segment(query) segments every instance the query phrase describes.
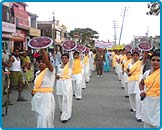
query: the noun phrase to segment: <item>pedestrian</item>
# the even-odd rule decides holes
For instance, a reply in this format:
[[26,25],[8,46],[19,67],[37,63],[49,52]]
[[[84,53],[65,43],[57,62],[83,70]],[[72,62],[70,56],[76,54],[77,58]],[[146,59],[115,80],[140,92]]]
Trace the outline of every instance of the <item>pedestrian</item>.
[[123,66],[123,62],[125,62],[127,58],[126,53],[125,47],[122,51],[122,55],[120,60],[120,64],[121,72],[120,70],[121,83],[121,88],[124,89],[124,79]]
[[54,55],[52,51],[49,51],[48,53],[50,60],[51,64],[54,66],[55,66],[54,63]]
[[108,52],[105,48],[104,52],[105,54],[105,61],[104,68],[104,72],[109,72],[110,70],[110,57]]
[[128,98],[129,97],[128,92],[128,76],[126,72],[127,69],[129,64],[132,62],[132,56],[130,51],[126,52],[126,55],[127,59],[123,60],[122,66],[123,76],[123,80],[124,94],[125,98]]
[[90,74],[89,75],[91,79],[92,75],[92,74],[94,62],[93,52],[91,48],[88,55],[89,55],[89,62],[90,70]]
[[61,116],[61,121],[62,123],[66,123],[69,119],[70,120],[72,112],[72,100],[73,96],[72,85],[72,78],[71,80],[72,72],[73,61],[72,58],[72,53],[69,60],[69,55],[67,54],[62,54],[61,58],[62,60],[62,62],[59,66],[58,64],[57,70],[58,68],[56,78],[57,79],[56,86],[56,94],[58,98],[58,100]]
[[96,71],[96,64],[94,60],[95,60],[96,54],[96,49],[94,49],[93,52],[93,65],[92,70],[93,72]]
[[85,51],[84,54],[85,54],[83,60],[83,65],[84,67],[83,68],[85,80],[86,83],[89,83],[90,81],[90,65],[89,61],[90,59],[87,51]]
[[26,77],[28,83],[29,81],[30,85],[32,81],[34,77],[34,75],[33,68],[31,64],[31,60],[29,56],[28,56],[26,51],[23,51],[22,54],[21,58],[22,62],[22,66],[24,73],[25,77]]
[[142,80],[140,82],[139,86],[141,93],[140,95],[142,100],[143,100],[143,107],[142,111],[143,117],[142,119],[144,123],[144,128],[159,128],[160,126],[160,53],[155,53],[150,57],[151,67],[152,67],[151,69],[146,71],[143,76]]
[[128,79],[128,87],[129,101],[131,109],[130,110],[131,112],[136,111],[136,115],[135,116],[137,121],[139,122],[143,121],[141,120],[142,118],[142,112],[141,114],[142,107],[142,103],[140,99],[139,80],[140,81],[142,77],[142,75],[143,67],[146,61],[147,56],[147,52],[144,52],[144,55],[142,61],[139,60],[139,52],[135,51],[134,53],[133,51],[132,58],[132,62],[128,65],[129,67],[128,71],[127,69]]
[[116,71],[118,78],[118,80],[121,81],[122,67],[121,63],[122,55],[122,50],[117,50],[117,56],[115,70]]
[[37,124],[37,128],[52,128],[54,127],[54,123],[55,105],[55,101],[53,93],[53,90],[55,78],[55,70],[51,63],[50,62],[48,56],[45,51],[45,49],[41,49],[41,56],[36,60],[38,60],[38,64],[40,71],[34,82],[34,87],[32,93],[34,95],[32,98],[31,102],[32,108],[31,108],[36,114]]
[[103,52],[102,48],[98,48],[97,51],[95,58],[96,67],[97,75],[98,79],[100,77],[103,77],[103,64],[105,61],[105,56]]
[[80,52],[75,51],[73,55],[73,59],[74,59],[73,63],[72,76],[72,82],[73,90],[75,97],[77,100],[81,100],[82,98],[82,78],[83,70],[83,66],[82,59],[83,61],[82,57],[83,59],[82,53],[80,58],[79,53]]
[[9,59],[8,67],[9,67],[11,72],[10,74],[11,88],[15,87],[14,88],[18,87],[18,96],[17,101],[27,101],[27,98],[26,100],[23,96],[22,98],[22,93],[24,85],[23,80],[23,76],[21,72],[21,68],[22,70],[21,66],[20,53],[18,48],[15,48],[13,54]]
[[58,46],[56,49],[56,51],[54,51],[54,64],[56,71],[57,74],[57,68],[60,63],[61,65],[61,52]]

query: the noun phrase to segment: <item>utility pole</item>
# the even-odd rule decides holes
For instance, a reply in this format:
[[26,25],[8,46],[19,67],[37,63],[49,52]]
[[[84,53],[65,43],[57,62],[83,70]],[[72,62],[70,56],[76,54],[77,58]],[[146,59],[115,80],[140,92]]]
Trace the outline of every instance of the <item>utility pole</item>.
[[55,15],[53,11],[52,13],[53,17],[52,24],[52,33],[53,45],[55,44]]
[[147,26],[147,30],[146,35],[148,38],[149,34],[149,26]]
[[127,8],[128,7],[125,7],[123,15],[122,25],[121,28],[119,40],[119,46],[120,44],[121,38],[123,27],[126,14]]
[[114,27],[114,44],[116,45],[117,36],[116,33],[117,23],[118,22],[114,20],[112,26],[113,29]]

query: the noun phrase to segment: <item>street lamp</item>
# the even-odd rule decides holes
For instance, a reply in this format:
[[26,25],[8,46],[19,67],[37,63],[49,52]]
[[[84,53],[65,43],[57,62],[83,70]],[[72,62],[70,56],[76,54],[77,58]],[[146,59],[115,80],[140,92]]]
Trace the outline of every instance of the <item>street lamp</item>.
[[53,45],[55,44],[55,16],[53,11],[52,13],[53,17],[52,24],[52,33]]

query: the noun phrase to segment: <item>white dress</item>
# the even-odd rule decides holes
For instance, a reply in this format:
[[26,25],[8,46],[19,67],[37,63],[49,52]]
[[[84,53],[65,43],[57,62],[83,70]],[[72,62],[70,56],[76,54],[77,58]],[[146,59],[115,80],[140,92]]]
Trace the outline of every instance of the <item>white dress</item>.
[[[145,122],[152,125],[152,126],[159,127],[160,125],[160,97],[146,96],[146,97],[143,101],[143,109],[142,107],[143,121]],[[143,76],[143,80],[144,79],[149,75],[150,71],[151,70],[149,70],[145,72]]]
[[[73,54],[70,54],[69,63],[69,71],[68,76],[69,74],[70,78],[64,79],[61,78],[57,80],[56,85],[56,94],[58,97],[58,102],[60,109],[62,113],[61,116],[61,120],[69,120],[71,118],[72,110],[72,101],[73,97],[72,82],[71,76],[72,74],[72,70],[73,60],[71,55]],[[63,72],[62,64],[58,65],[57,71],[57,75],[60,75],[61,76]]]
[[[53,128],[54,126],[54,122],[55,106],[55,101],[53,93],[54,92],[44,93],[37,92],[32,98],[31,103],[32,107],[32,111],[36,112],[37,116],[37,128]],[[54,87],[55,75],[55,70],[52,72],[48,69],[44,77],[42,82],[41,87],[49,87],[53,88]],[[35,80],[36,82],[36,79]]]

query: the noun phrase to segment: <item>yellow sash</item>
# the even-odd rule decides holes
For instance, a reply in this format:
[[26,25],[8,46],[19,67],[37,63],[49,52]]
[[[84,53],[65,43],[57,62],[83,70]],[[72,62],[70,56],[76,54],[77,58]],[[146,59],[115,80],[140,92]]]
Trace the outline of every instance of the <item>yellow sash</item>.
[[116,66],[117,58],[118,60],[118,55],[115,54],[113,57],[112,63],[112,67],[115,67]]
[[88,56],[85,56],[83,60],[83,63],[86,64],[88,63],[88,58],[89,60]]
[[160,96],[160,68],[154,72],[145,79],[144,82],[145,83],[147,96]]
[[122,55],[122,56],[120,60],[120,64],[122,67],[122,64],[123,60],[127,60],[126,54]]
[[82,72],[82,68],[80,59],[75,59],[73,65],[72,75],[73,74],[78,74]]
[[124,65],[124,71],[126,71],[128,66],[128,64],[130,64],[132,60],[133,59],[129,59],[129,61],[128,59]]
[[127,60],[127,57],[125,53],[124,55],[123,55],[121,60],[124,61],[122,60]]
[[93,54],[93,58],[95,59],[96,54]]
[[128,77],[128,81],[137,80],[139,80],[139,76],[141,72],[142,65],[141,64],[142,61],[138,61],[140,60],[136,61],[136,63],[134,63],[130,70],[131,75],[132,76]]
[[44,93],[53,92],[53,88],[47,87],[43,87],[41,88],[37,88],[39,89],[34,88],[33,90],[33,94],[36,94],[34,93],[38,92]]
[[47,68],[43,70],[37,77],[35,83],[34,89],[33,90],[33,94],[35,94],[37,92],[52,92],[53,90],[53,88],[47,87],[45,87],[41,88],[41,86],[42,82],[47,70],[49,69]]
[[69,73],[69,62],[64,66],[62,75],[61,76],[62,79],[69,79],[70,78]]

